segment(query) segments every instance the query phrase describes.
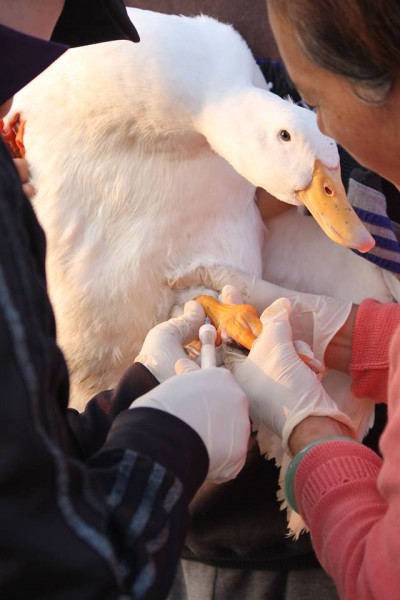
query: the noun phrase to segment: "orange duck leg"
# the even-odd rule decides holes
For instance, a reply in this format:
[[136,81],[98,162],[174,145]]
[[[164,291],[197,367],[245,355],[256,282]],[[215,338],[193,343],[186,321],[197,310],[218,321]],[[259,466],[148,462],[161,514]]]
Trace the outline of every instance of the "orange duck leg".
[[255,340],[262,331],[262,324],[254,307],[247,304],[220,304],[213,296],[203,295],[195,298],[203,307],[206,314],[217,329],[217,341],[225,340],[229,337],[238,344],[249,350]]
[[[253,343],[261,332],[263,327],[255,309],[252,305],[246,304],[222,304],[213,297],[206,295],[202,295],[193,299],[201,304],[206,314],[210,319],[217,331],[217,345],[229,338],[249,351]],[[314,359],[301,353],[298,353],[299,357],[318,375],[321,371]]]

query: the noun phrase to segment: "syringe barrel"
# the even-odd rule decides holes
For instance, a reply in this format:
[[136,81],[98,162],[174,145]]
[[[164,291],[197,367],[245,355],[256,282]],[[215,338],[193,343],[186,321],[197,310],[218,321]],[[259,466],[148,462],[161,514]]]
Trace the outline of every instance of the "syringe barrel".
[[216,330],[214,326],[210,324],[205,324],[200,327],[199,334],[199,338],[202,345],[213,345],[215,344],[216,334]]
[[216,350],[215,346],[216,334],[216,330],[214,326],[210,324],[206,323],[200,327],[199,332],[199,337],[201,344],[200,358],[201,360],[201,368],[207,368],[216,366]]

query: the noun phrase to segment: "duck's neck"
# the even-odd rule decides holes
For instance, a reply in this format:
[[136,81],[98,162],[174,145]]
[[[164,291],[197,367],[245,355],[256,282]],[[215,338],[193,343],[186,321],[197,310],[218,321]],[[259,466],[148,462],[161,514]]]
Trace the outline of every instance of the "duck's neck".
[[266,137],[265,126],[266,115],[273,112],[276,103],[282,100],[269,92],[253,87],[243,89],[233,90],[229,93],[212,101],[208,100],[194,120],[194,126],[196,130],[204,134],[213,150],[227,160],[235,170],[254,185],[259,187],[263,182],[263,171],[265,167],[261,168],[264,142]]

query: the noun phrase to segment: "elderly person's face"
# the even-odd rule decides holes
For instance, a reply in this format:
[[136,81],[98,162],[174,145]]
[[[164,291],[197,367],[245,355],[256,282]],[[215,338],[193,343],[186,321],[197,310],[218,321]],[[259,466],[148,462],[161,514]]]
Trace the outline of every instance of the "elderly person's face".
[[400,83],[395,84],[386,103],[382,106],[367,105],[356,96],[350,82],[343,78],[314,66],[303,53],[292,26],[273,8],[269,7],[269,15],[270,23],[278,45],[280,53],[290,77],[305,101],[316,109],[321,130],[332,137],[362,164],[399,186],[400,182],[400,160],[399,156],[400,144]]

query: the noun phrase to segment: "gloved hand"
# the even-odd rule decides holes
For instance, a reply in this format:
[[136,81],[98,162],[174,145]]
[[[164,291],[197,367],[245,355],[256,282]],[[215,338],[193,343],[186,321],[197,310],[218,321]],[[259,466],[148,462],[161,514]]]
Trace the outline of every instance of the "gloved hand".
[[222,266],[201,266],[176,280],[168,282],[171,287],[182,289],[192,286],[202,285],[221,292],[225,285],[231,285],[237,288],[243,302],[253,305],[259,315],[268,306],[278,298],[285,297],[289,299],[292,307],[290,315],[290,322],[293,332],[294,339],[304,341],[312,348],[315,358],[323,363],[325,351],[329,343],[346,321],[350,313],[352,303],[325,296],[297,292],[283,288],[252,276],[238,270]]
[[130,408],[147,407],[163,410],[183,420],[197,432],[205,444],[210,461],[207,479],[220,483],[234,478],[244,465],[250,432],[250,424],[248,412],[248,402],[245,394],[227,369],[215,367],[201,370],[193,361],[183,359],[179,361],[177,367],[181,374],[169,379],[135,401]]
[[205,317],[204,311],[200,303],[194,301],[190,301],[185,304],[183,314],[178,317],[169,320],[159,324],[149,331],[146,337],[141,350],[134,362],[140,362],[151,372],[160,383],[164,381],[175,374],[175,363],[181,358],[186,356],[183,346],[191,342],[197,338],[200,326],[204,323]]
[[345,424],[354,432],[352,420],[344,413],[340,411],[335,403],[324,389],[316,374],[299,359],[292,338],[292,330],[289,322],[290,302],[285,297],[276,301],[262,313],[263,331],[254,343],[248,356],[244,359],[237,351],[226,348],[224,357],[225,363],[249,398],[249,410],[252,421],[257,424],[261,423],[278,435],[282,440],[283,449],[289,454],[288,440],[295,426],[307,416],[328,416]]

